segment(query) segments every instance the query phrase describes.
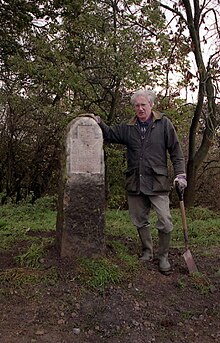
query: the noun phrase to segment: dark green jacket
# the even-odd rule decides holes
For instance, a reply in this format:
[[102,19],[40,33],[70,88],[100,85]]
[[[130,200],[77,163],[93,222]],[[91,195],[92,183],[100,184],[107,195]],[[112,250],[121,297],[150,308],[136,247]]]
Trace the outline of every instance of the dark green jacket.
[[104,141],[110,143],[115,143],[127,145],[127,162],[128,168],[126,174],[126,188],[129,193],[138,194],[142,192],[149,195],[158,194],[162,194],[169,191],[170,187],[168,179],[167,156],[168,151],[174,170],[175,176],[179,174],[185,173],[185,163],[183,153],[174,128],[170,120],[165,116],[157,112],[153,112],[153,120],[149,125],[146,132],[145,139],[141,139],[141,135],[136,116],[128,123],[124,123],[110,127],[103,122],[99,123],[103,133]]

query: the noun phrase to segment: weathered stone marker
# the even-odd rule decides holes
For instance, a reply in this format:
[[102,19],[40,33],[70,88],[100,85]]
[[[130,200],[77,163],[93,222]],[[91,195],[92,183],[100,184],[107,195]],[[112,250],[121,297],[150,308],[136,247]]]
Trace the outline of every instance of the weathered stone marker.
[[57,227],[57,247],[60,253],[61,257],[91,257],[104,252],[105,246],[104,237],[105,215],[105,193],[103,139],[101,130],[95,120],[87,114],[72,120],[68,126],[65,141],[65,150],[62,170],[61,185],[58,202]]

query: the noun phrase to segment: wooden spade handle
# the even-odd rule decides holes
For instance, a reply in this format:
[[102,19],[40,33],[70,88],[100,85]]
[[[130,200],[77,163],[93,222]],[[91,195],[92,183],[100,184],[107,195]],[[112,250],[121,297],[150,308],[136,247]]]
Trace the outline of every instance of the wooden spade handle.
[[184,240],[186,249],[188,249],[188,231],[187,227],[186,216],[184,202],[182,199],[180,202],[181,215],[182,219],[182,224],[184,236]]
[[178,182],[176,182],[175,185],[177,194],[178,194],[180,205],[182,221],[182,225],[183,229],[184,237],[185,248],[188,249],[188,231],[187,227],[186,216],[184,202],[184,189],[180,189],[178,186]]

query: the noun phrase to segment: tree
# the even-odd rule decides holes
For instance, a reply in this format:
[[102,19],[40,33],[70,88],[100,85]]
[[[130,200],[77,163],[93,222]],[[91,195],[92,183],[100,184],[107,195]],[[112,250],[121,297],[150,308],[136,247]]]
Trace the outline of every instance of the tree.
[[36,198],[44,193],[58,166],[59,141],[61,137],[61,130],[63,126],[63,114],[60,107],[58,108],[54,102],[54,98],[59,91],[59,75],[62,71],[57,66],[54,61],[54,53],[50,46],[50,40],[44,29],[40,30],[33,25],[33,18],[44,18],[47,2],[37,1],[33,2],[19,0],[14,2],[8,1],[2,1],[0,19],[1,27],[0,32],[2,38],[0,44],[1,55],[0,59],[1,79],[0,95],[1,111],[1,147],[0,151],[1,167],[1,181],[0,186],[3,203],[9,198],[19,200],[31,194]]
[[[189,53],[193,54],[195,62],[196,68],[195,72],[196,76],[196,80],[191,79],[193,75],[186,69],[185,78],[185,84],[191,87],[197,94],[197,101],[195,105],[191,124],[189,132],[189,143],[187,169],[188,186],[185,195],[186,205],[191,206],[194,204],[197,173],[202,163],[206,157],[214,139],[215,139],[219,123],[217,116],[216,105],[219,98],[219,88],[218,84],[219,80],[220,60],[220,55],[219,44],[215,44],[220,42],[220,33],[219,24],[220,14],[219,1],[181,0],[183,1],[161,1],[160,4],[163,9],[172,13],[174,22],[176,20],[178,29],[182,29],[182,36],[185,38],[187,34],[190,39],[190,49]],[[198,140],[198,131],[201,126],[201,122],[203,126],[202,139]],[[207,44],[210,47],[206,48]]]
[[122,94],[129,92],[134,87],[147,83],[153,85],[163,75],[161,46],[169,44],[167,37],[161,33],[164,27],[164,20],[160,15],[158,4],[144,6],[144,1],[122,1],[112,0],[106,1],[82,0],[74,1],[69,0],[57,1],[34,1],[18,0],[12,3],[5,0],[2,4],[2,10],[0,18],[2,39],[0,43],[1,55],[0,65],[1,75],[0,97],[1,103],[1,135],[3,143],[0,150],[2,172],[1,187],[5,200],[9,197],[14,197],[18,200],[33,192],[34,199],[42,195],[49,187],[51,177],[59,167],[57,162],[60,149],[59,144],[63,130],[68,122],[80,112],[88,111],[101,114],[109,122],[113,122],[119,102],[124,105]]
[[81,11],[76,21],[72,21],[73,4],[69,3],[68,7],[63,11],[62,18],[62,29],[68,60],[78,67],[81,77],[81,82],[74,88],[70,86],[74,95],[73,99],[79,99],[80,107],[90,112],[94,112],[101,115],[110,123],[114,120],[116,111],[122,103],[122,97],[127,93],[144,84],[152,85],[157,83],[163,74],[163,56],[161,52],[163,44],[169,44],[168,36],[160,33],[164,27],[164,19],[161,15],[157,2],[153,6],[148,4],[144,6],[145,1],[126,1],[111,0],[107,1],[88,1],[81,7]]

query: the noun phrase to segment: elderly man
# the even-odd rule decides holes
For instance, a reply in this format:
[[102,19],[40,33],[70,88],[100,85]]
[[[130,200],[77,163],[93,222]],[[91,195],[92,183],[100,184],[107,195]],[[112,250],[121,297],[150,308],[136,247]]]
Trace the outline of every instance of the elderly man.
[[170,273],[171,266],[168,260],[168,252],[170,244],[171,232],[173,228],[169,206],[169,193],[170,187],[168,179],[167,156],[168,151],[173,166],[175,177],[175,181],[180,189],[184,189],[187,185],[186,179],[184,158],[176,132],[170,120],[163,114],[152,110],[156,96],[154,92],[150,90],[138,90],[131,96],[131,102],[134,107],[135,115],[129,122],[109,127],[98,116],[96,119],[102,130],[105,142],[123,144],[127,146],[127,159],[126,186],[128,197],[129,212],[132,222],[137,228],[142,245],[143,253],[140,260],[145,261],[149,261],[153,259],[153,247],[148,216],[152,207],[157,212],[157,219],[156,228],[158,229],[159,243],[159,250],[158,254],[159,266],[159,270],[163,273]]

